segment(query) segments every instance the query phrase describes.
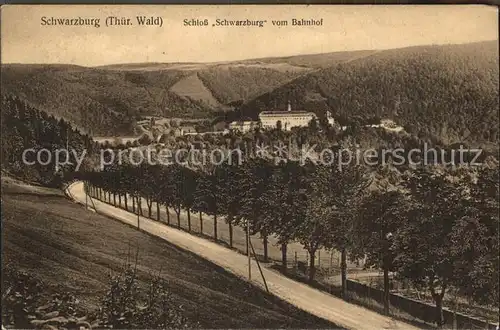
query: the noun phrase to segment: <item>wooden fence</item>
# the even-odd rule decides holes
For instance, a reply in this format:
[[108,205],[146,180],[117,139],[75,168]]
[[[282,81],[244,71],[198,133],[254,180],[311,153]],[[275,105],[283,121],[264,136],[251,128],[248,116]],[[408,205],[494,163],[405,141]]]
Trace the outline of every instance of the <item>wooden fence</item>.
[[[397,309],[417,318],[427,323],[434,323],[436,312],[435,306],[421,301],[419,301],[396,294],[390,293],[390,305]],[[352,280],[347,280],[347,290],[363,297],[370,298],[382,304],[383,304],[383,290],[378,289]],[[497,325],[489,323],[484,320],[477,319],[460,313],[456,313],[456,320],[458,329],[496,329]],[[449,310],[450,309],[443,308],[443,314],[446,327],[453,327],[454,312]]]

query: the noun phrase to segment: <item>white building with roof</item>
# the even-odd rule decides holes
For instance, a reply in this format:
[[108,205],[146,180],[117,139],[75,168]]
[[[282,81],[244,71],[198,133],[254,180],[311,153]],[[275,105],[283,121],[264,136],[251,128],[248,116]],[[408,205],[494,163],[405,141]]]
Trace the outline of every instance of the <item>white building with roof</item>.
[[281,126],[283,130],[291,130],[292,127],[303,127],[308,126],[312,119],[317,119],[316,114],[312,112],[302,111],[296,111],[291,109],[290,103],[288,103],[288,111],[264,111],[259,114],[259,119],[261,123],[262,128],[266,129],[270,129],[278,127],[278,122],[281,122]]
[[229,129],[231,130],[238,131],[244,133],[245,133],[252,130],[253,129],[257,126],[257,123],[253,121],[234,121],[229,124]]
[[327,111],[326,114],[328,124],[332,126],[335,124],[335,121],[330,111]]
[[397,125],[395,121],[391,119],[382,119],[380,122],[380,124],[372,125],[367,125],[367,126],[375,128],[382,128],[388,131],[399,132],[403,131],[404,129],[402,126],[398,125]]

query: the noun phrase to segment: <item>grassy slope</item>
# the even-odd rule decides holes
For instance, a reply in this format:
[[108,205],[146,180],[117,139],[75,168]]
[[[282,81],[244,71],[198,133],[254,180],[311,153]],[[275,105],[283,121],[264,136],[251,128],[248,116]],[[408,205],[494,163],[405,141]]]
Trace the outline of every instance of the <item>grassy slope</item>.
[[209,89],[205,86],[196,73],[195,73],[180,80],[170,88],[170,91],[175,93],[181,96],[187,97],[195,100],[199,100],[211,106],[217,107],[220,103],[214,97]]
[[2,263],[9,262],[32,273],[57,290],[72,291],[89,309],[96,305],[98,296],[106,289],[108,274],[119,271],[127,258],[129,249],[139,248],[138,267],[141,281],[146,282],[152,273],[161,270],[162,277],[168,280],[170,288],[178,303],[183,305],[190,317],[200,321],[202,326],[214,328],[249,327],[333,327],[329,323],[309,315],[257,289],[249,289],[247,284],[219,267],[165,242],[107,218],[85,210],[62,197],[58,191],[33,192],[4,181],[2,185],[2,211],[3,225],[2,232],[3,248]]

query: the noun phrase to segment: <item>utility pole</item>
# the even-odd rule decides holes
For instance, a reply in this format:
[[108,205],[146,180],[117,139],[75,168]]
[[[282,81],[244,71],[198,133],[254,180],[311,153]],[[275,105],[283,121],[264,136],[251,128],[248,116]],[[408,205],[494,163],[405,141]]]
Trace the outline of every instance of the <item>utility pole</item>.
[[257,265],[260,273],[262,277],[264,285],[265,285],[266,291],[268,294],[269,292],[269,291],[266,280],[261,267],[254,249],[253,246],[250,241],[251,248],[254,255],[254,257],[256,260]]
[[333,267],[333,253],[334,252],[330,251],[330,263],[329,274],[331,274],[331,271]]
[[250,282],[251,280],[251,263],[250,244],[250,229],[249,222],[248,218],[246,222],[247,224],[246,228],[247,230],[247,248],[248,266],[248,278]]
[[390,311],[389,312],[390,306],[390,290],[389,267],[389,262],[388,257],[389,251],[390,241],[392,237],[392,233],[390,232],[386,234],[381,236],[383,240],[384,250],[382,258],[382,263],[384,275],[384,314],[389,315]]
[[141,197],[137,197],[137,225],[139,230],[140,228],[140,217],[139,202],[139,198]]

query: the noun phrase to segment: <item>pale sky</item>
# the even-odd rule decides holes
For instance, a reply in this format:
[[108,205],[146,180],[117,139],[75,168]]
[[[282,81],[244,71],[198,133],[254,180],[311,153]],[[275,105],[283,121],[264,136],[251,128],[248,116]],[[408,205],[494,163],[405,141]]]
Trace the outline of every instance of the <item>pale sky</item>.
[[[477,5],[431,5],[427,6],[395,5],[388,6],[292,5],[226,5],[222,6],[204,5],[107,5],[8,5],[2,6],[1,25],[1,58],[3,63],[59,63],[92,66],[121,63],[160,62],[210,62],[352,50],[384,49],[397,48],[416,45],[464,43],[487,40],[498,40],[498,10],[495,6]],[[99,18],[101,27],[97,28],[90,26],[42,26],[41,20],[44,16],[48,18]],[[216,19],[238,20],[242,19],[267,20],[264,27],[212,27]],[[278,27],[272,25],[271,20],[291,20],[292,18],[323,19],[323,26],[305,27],[292,26]],[[105,27],[105,20],[109,15],[132,18],[133,26]],[[163,17],[163,26],[137,26],[136,15]],[[196,27],[183,25],[183,19],[209,19],[209,26]]]

